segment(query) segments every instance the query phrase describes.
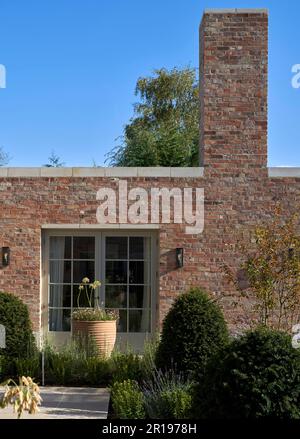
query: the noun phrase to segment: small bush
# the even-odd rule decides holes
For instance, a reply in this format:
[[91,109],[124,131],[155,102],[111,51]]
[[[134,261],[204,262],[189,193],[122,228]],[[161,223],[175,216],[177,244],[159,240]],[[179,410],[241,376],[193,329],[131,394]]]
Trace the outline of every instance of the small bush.
[[5,359],[4,355],[0,355],[0,382],[4,381],[4,378],[6,378],[5,373]]
[[35,340],[33,334],[29,315],[28,308],[20,299],[13,295],[8,293],[0,292],[0,323],[6,327],[6,348],[0,351],[4,356],[12,358],[29,358],[36,349]]
[[143,419],[145,415],[143,396],[141,391],[138,386],[137,382],[132,380],[126,380],[122,382],[115,382],[112,387],[111,391],[112,405],[114,412],[115,416],[120,419]]
[[52,351],[54,352],[48,351],[45,357],[45,379],[48,384],[61,385],[65,385],[69,384],[74,381],[75,381],[75,377],[73,377],[72,372],[74,365],[72,357],[64,353]]
[[39,380],[41,373],[41,371],[40,356],[38,352],[37,353],[28,358],[17,358],[13,359],[13,365],[14,371],[13,376],[17,377],[28,376],[32,377],[35,381]]
[[209,298],[207,294],[199,289],[195,288],[186,293],[181,295],[176,301],[164,320],[160,345],[159,343],[156,359],[156,364],[158,368],[167,369],[174,368],[179,372],[187,374],[197,371],[198,375],[203,370],[207,362],[214,353],[221,347],[228,342],[228,330],[222,313],[219,307]]
[[126,352],[127,353],[115,352],[113,353],[111,358],[112,378],[112,382],[122,382],[128,380],[140,381],[142,377],[141,358],[136,354],[130,351]]
[[59,350],[55,349],[49,344],[46,345],[44,350],[45,356],[45,379],[48,384],[61,385],[99,385],[108,383],[111,376],[111,366],[109,361],[99,356],[92,339],[85,343],[77,339],[70,342],[65,346]]
[[191,383],[185,381],[182,376],[176,375],[173,371],[163,372],[161,370],[154,372],[152,380],[146,383],[143,388],[146,412],[148,417],[152,419],[185,419],[189,418],[191,409],[192,400]]
[[235,340],[216,355],[207,367],[205,379],[197,385],[193,406],[193,415],[198,418],[259,418],[263,417],[286,418],[300,418],[300,352],[292,347],[290,336],[284,333],[264,328],[249,332],[240,338]]
[[159,345],[159,334],[155,334],[154,336],[146,340],[144,344],[143,350],[143,354],[141,358],[141,368],[143,377],[143,381],[146,381],[151,379],[156,368],[155,361],[156,356],[158,347]]

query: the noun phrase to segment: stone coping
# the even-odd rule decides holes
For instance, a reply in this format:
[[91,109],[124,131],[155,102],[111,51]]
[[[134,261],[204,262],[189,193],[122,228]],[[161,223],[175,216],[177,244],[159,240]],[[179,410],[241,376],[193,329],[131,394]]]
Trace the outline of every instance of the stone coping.
[[204,169],[200,167],[111,167],[66,167],[58,168],[36,167],[0,167],[0,177],[17,178],[30,177],[44,177],[48,178],[55,177],[110,177],[114,178],[125,177],[147,177],[158,178],[162,177],[171,178],[192,178],[203,177],[204,173]]
[[300,178],[300,168],[298,167],[269,167],[268,170],[269,177],[274,178],[283,178],[281,177],[290,178]]
[[[204,167],[116,167],[112,168],[106,167],[97,168],[91,167],[69,167],[57,168],[35,167],[0,167],[0,178],[47,178],[70,177],[80,177],[84,178],[97,177],[124,178],[136,178],[140,177],[159,178],[199,178],[204,177]],[[269,167],[268,170],[269,177],[274,178],[300,178],[300,167]]]
[[265,13],[269,14],[269,10],[266,8],[219,8],[221,9],[216,8],[208,9],[210,8],[204,10],[204,14],[214,14],[212,13],[219,14],[225,13],[239,14],[254,13],[252,14]]

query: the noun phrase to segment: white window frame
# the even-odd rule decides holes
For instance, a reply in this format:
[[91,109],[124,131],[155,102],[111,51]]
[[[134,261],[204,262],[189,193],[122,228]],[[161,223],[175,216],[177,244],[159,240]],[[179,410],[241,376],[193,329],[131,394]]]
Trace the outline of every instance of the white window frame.
[[[158,254],[159,250],[158,241],[158,232],[151,230],[117,230],[111,229],[107,230],[91,229],[78,230],[74,229],[54,229],[42,230],[42,252],[41,275],[41,326],[43,338],[51,341],[56,345],[61,345],[67,342],[71,337],[71,332],[49,331],[48,325],[49,315],[49,300],[48,295],[49,273],[49,244],[51,236],[95,236],[95,279],[102,281],[105,273],[105,238],[110,236],[143,237],[150,238],[150,277],[149,281],[151,286],[150,292],[151,296],[151,300],[150,309],[151,313],[150,332],[146,337],[151,337],[158,330],[157,311],[158,302],[157,298],[159,261]],[[121,349],[127,343],[138,351],[142,349],[145,338],[145,333],[126,332],[128,333],[117,333],[117,343]],[[105,291],[105,284],[103,281],[100,289],[100,301],[104,299]]]

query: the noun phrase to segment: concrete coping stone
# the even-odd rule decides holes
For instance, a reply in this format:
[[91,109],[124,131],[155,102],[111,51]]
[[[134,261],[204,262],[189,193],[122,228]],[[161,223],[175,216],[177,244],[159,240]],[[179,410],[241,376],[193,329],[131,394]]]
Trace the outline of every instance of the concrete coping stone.
[[[103,167],[99,168],[89,167],[71,167],[57,168],[35,167],[0,167],[0,178],[57,178],[70,177],[74,178],[78,177],[85,178],[101,177],[118,178],[137,178],[141,177],[156,178],[200,178],[204,177],[204,167],[119,167],[109,168]],[[300,167],[268,167],[268,174],[270,178],[300,178]]]
[[266,8],[223,8],[217,9],[211,8],[213,9],[206,9],[204,10],[204,14],[268,14],[269,10]]
[[298,167],[269,167],[268,170],[268,174],[270,178],[300,178],[300,168]]
[[27,178],[38,177],[42,178],[67,177],[82,177],[86,178],[97,177],[126,178],[143,177],[158,178],[162,177],[171,178],[192,178],[203,177],[204,171],[202,167],[181,167],[177,168],[165,167],[115,167],[111,168],[107,167],[64,167],[60,168],[34,167],[0,167],[0,178]]

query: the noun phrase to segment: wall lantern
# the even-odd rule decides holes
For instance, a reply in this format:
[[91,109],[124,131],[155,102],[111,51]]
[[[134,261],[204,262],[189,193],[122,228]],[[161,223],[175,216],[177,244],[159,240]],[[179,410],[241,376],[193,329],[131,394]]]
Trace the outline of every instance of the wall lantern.
[[183,252],[183,248],[176,248],[176,264],[177,268],[179,268],[183,267],[183,258],[184,254]]
[[9,265],[10,263],[10,248],[8,247],[2,247],[2,266],[4,266],[4,267]]

